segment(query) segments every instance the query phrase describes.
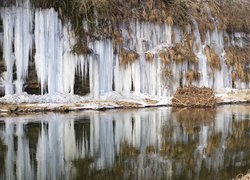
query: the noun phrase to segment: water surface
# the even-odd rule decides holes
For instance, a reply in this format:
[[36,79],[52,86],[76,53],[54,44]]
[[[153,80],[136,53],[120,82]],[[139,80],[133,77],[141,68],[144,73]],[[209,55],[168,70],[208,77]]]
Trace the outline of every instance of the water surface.
[[239,173],[245,173],[250,167],[250,106],[239,105],[237,106],[222,106],[213,110],[205,109],[179,109],[165,108],[145,109],[130,111],[113,111],[99,112],[95,111],[75,112],[64,114],[51,113],[5,117],[0,117],[0,179],[7,179],[113,179],[227,179],[235,177]]

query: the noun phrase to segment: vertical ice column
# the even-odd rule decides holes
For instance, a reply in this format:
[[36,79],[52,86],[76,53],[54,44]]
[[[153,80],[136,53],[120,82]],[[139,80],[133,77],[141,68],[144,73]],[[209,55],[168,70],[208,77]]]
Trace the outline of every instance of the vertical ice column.
[[[21,2],[15,7],[9,7],[1,8],[0,16],[3,22],[3,27],[4,31],[2,40],[3,46],[3,55],[5,64],[8,70],[2,74],[2,80],[5,82],[2,82],[5,88],[5,94],[21,93],[23,90],[23,84],[27,76],[28,70],[29,55],[31,54],[32,46],[32,37],[31,33],[32,29],[32,14],[30,9],[29,0]],[[17,79],[14,83],[15,83],[15,90],[13,86],[13,73],[14,62],[16,65],[16,69]]]
[[98,60],[95,56],[91,56],[89,62],[89,79],[90,85],[89,83],[90,88],[90,92],[91,94],[94,98],[98,98],[99,96],[99,69],[99,67],[100,69]]
[[0,14],[3,24],[3,56],[7,71],[2,74],[4,83],[3,81],[3,83],[5,88],[5,95],[12,94],[14,93],[13,85],[12,80],[13,82],[13,75],[14,57],[12,45],[13,43],[13,35],[14,23],[14,19],[13,8],[0,8]]
[[62,54],[62,49],[60,49],[61,38],[62,34],[62,27],[61,22],[58,18],[58,13],[53,10],[49,10],[48,14],[46,14],[46,19],[45,19],[47,27],[46,28],[47,40],[46,38],[48,50],[47,48],[48,53],[46,57],[46,59],[48,62],[48,92],[50,93],[59,92],[63,92],[63,88],[61,87],[62,83],[59,83],[59,78],[63,76],[62,71],[62,58],[58,56],[60,55],[58,54]]
[[41,90],[43,95],[45,88],[46,90],[46,84],[48,89],[48,93],[63,92],[63,84],[61,79],[63,76],[62,70],[63,66],[62,57],[63,52],[62,39],[63,38],[62,25],[61,21],[58,18],[58,14],[52,8],[47,10],[37,10],[35,13],[35,40],[36,54],[35,56],[36,68],[39,81],[41,84]]
[[213,48],[215,52],[218,56],[220,60],[221,70],[215,69],[214,75],[213,88],[216,89],[230,88],[231,86],[231,74],[229,71],[225,62],[225,56],[224,58],[225,53],[224,48],[224,40],[223,36],[224,36],[223,32],[218,30],[218,29],[215,23],[215,29],[211,32],[208,31],[206,35],[205,42],[206,45],[208,45]]
[[90,58],[90,67],[89,65],[90,71],[90,90],[95,98],[102,94],[102,93],[112,91],[113,84],[114,68],[113,47],[112,41],[108,39],[106,40],[91,42],[90,47],[93,49],[94,53]]
[[198,25],[196,21],[194,20],[193,19],[193,23],[195,27],[194,33],[195,41],[193,48],[193,50],[198,59],[198,68],[201,75],[200,82],[199,86],[201,87],[203,86],[207,87],[211,87],[211,77],[209,75],[209,68],[206,55],[204,54],[203,50],[204,47],[201,40],[201,36],[200,34]]
[[99,57],[98,56],[99,60],[99,81],[100,85],[99,86],[99,90],[101,93],[104,92],[112,91],[113,79],[113,45],[111,41],[112,40],[102,40],[104,41],[99,41],[95,42],[95,46],[97,51],[98,51]]
[[24,7],[18,7],[15,9],[15,13],[16,17],[15,18],[14,43],[15,51],[14,49],[15,56],[16,62],[15,60],[17,72],[17,79],[15,82],[15,87],[16,93],[21,93],[23,90],[23,84],[26,78],[28,73],[29,55],[31,54],[32,50],[32,34],[31,36],[32,28],[32,14],[30,9],[30,5],[27,1],[26,4],[21,5]]
[[[45,56],[45,42],[44,38],[45,34],[44,23],[45,23],[43,19],[42,13],[41,11],[37,11],[35,14],[35,44],[36,52],[35,56],[36,66],[36,70],[39,82],[40,82],[41,86],[41,93],[43,94],[45,87],[44,87],[47,81],[46,82],[47,75],[47,71],[46,73],[47,67],[47,61],[45,61],[46,57]],[[46,70],[44,70],[45,68],[46,68]]]
[[72,28],[71,30],[71,26],[68,22],[68,24],[65,24],[63,28],[63,42],[58,45],[63,47],[58,47],[63,49],[62,54],[59,54],[59,59],[60,59],[62,55],[62,59],[63,57],[62,64],[62,72],[58,73],[61,77],[58,76],[58,82],[60,85],[63,92],[65,92],[73,94],[74,92],[74,87],[76,70],[78,66],[77,62],[82,58],[76,55],[75,55],[71,52],[72,48],[75,43],[75,38]]

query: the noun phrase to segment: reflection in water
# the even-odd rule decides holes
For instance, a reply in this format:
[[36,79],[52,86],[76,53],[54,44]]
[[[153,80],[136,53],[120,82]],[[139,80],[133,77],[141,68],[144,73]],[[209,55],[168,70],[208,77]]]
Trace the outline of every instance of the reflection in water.
[[238,173],[250,168],[250,145],[249,141],[250,131],[250,106],[224,106],[214,110],[190,109],[173,109],[169,108],[147,109],[136,111],[119,111],[97,112],[92,111],[79,113],[59,114],[44,114],[32,116],[0,117],[0,164],[5,166],[0,167],[0,179],[83,179],[98,178],[102,177],[114,179],[120,178],[155,179],[169,179],[182,178],[189,179],[232,178]]

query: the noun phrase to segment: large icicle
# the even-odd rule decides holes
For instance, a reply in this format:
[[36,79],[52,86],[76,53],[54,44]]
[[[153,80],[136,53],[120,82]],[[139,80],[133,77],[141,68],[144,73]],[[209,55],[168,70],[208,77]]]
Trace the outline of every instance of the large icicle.
[[21,93],[23,90],[23,84],[28,74],[29,55],[31,55],[32,47],[32,34],[31,36],[32,28],[32,14],[30,8],[29,2],[28,1],[22,6],[24,7],[18,7],[16,10],[16,16],[14,32],[15,37],[14,42],[14,47],[15,47],[14,51],[16,62],[17,75],[17,79],[15,82],[15,87],[16,93]]
[[[32,46],[32,37],[31,33],[32,29],[32,14],[30,8],[29,1],[27,0],[20,4],[20,6],[15,7],[1,8],[1,18],[3,22],[3,27],[4,31],[3,36],[3,56],[5,64],[8,70],[2,74],[2,80],[5,87],[5,94],[21,93],[23,90],[23,85],[28,73],[29,54],[31,54]],[[15,82],[15,89],[13,83],[13,74],[14,62],[16,65],[16,70],[17,78]],[[14,44],[14,49],[13,47]]]
[[114,60],[113,55],[113,48],[112,41],[110,40],[105,40],[101,41],[96,41],[92,43],[91,43],[90,47],[94,50],[94,54],[90,57],[90,84],[90,90],[92,93],[93,97],[98,97],[100,93],[112,91],[113,81],[113,71],[114,66],[113,64]]
[[41,90],[43,94],[47,84],[49,93],[59,92],[63,92],[63,86],[61,78],[63,77],[62,70],[62,39],[63,35],[61,22],[58,18],[58,14],[52,9],[47,10],[37,10],[35,13],[35,39],[36,53],[35,57],[36,67],[38,78],[41,84]]
[[35,42],[36,52],[35,56],[36,68],[38,77],[41,87],[42,94],[47,91],[49,93],[61,92],[62,93],[74,93],[74,89],[75,77],[76,71],[78,64],[77,62],[81,60],[83,56],[77,56],[71,52],[73,46],[75,42],[75,38],[72,30],[70,24],[66,23],[63,27],[61,21],[58,17],[58,13],[53,9],[49,9],[47,10],[36,10],[35,15]]
[[3,73],[2,74],[3,82],[5,89],[5,95],[12,94],[14,93],[13,82],[12,84],[13,79],[13,75],[14,57],[12,45],[13,43],[13,35],[14,23],[14,19],[13,8],[1,8],[0,11],[1,18],[3,23],[3,36],[4,34],[3,41],[3,56],[7,71]]

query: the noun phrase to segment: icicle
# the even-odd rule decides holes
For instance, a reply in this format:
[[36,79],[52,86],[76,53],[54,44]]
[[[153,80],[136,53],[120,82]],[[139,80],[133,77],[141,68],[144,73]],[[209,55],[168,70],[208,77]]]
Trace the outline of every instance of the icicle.
[[59,20],[57,12],[52,9],[48,10],[37,10],[35,14],[35,39],[36,53],[35,57],[36,67],[37,72],[39,81],[41,85],[42,95],[47,87],[49,93],[61,92],[62,93],[74,93],[75,74],[76,74],[78,66],[78,61],[83,58],[72,53],[72,48],[75,43],[75,38],[72,30],[71,29],[71,25],[66,23],[63,28],[61,20]]
[[15,37],[14,42],[14,48],[15,56],[16,62],[15,60],[17,72],[17,79],[15,82],[16,89],[16,93],[21,93],[23,90],[23,84],[28,74],[29,55],[31,54],[32,48],[32,37],[31,33],[32,29],[32,14],[29,8],[29,4],[27,7],[18,7],[16,10],[16,16],[14,32]]
[[114,65],[113,64],[114,60],[113,55],[113,46],[111,40],[104,40],[102,41],[96,41],[90,44],[90,46],[93,50],[94,54],[90,57],[90,63],[89,67],[90,73],[89,71],[90,77],[90,90],[92,93],[93,97],[98,97],[100,93],[112,91],[113,83],[113,78],[114,74],[113,73],[113,69]]
[[201,37],[198,26],[197,22],[195,20],[193,21],[195,28],[194,32],[195,42],[193,48],[193,50],[196,55],[198,59],[198,67],[200,74],[201,72],[200,84],[199,84],[202,88],[203,86],[207,87],[211,87],[211,79],[209,75],[210,71],[209,70],[209,66],[208,64],[206,55],[205,55],[203,50],[204,46],[202,44]]
[[4,34],[3,41],[3,56],[5,64],[7,69],[6,73],[2,74],[5,88],[5,95],[12,94],[14,93],[13,85],[12,80],[13,82],[13,75],[14,57],[12,45],[13,43],[13,38],[14,20],[14,16],[13,9],[11,8],[1,8],[0,11],[1,9],[0,13],[3,24],[3,36]]

